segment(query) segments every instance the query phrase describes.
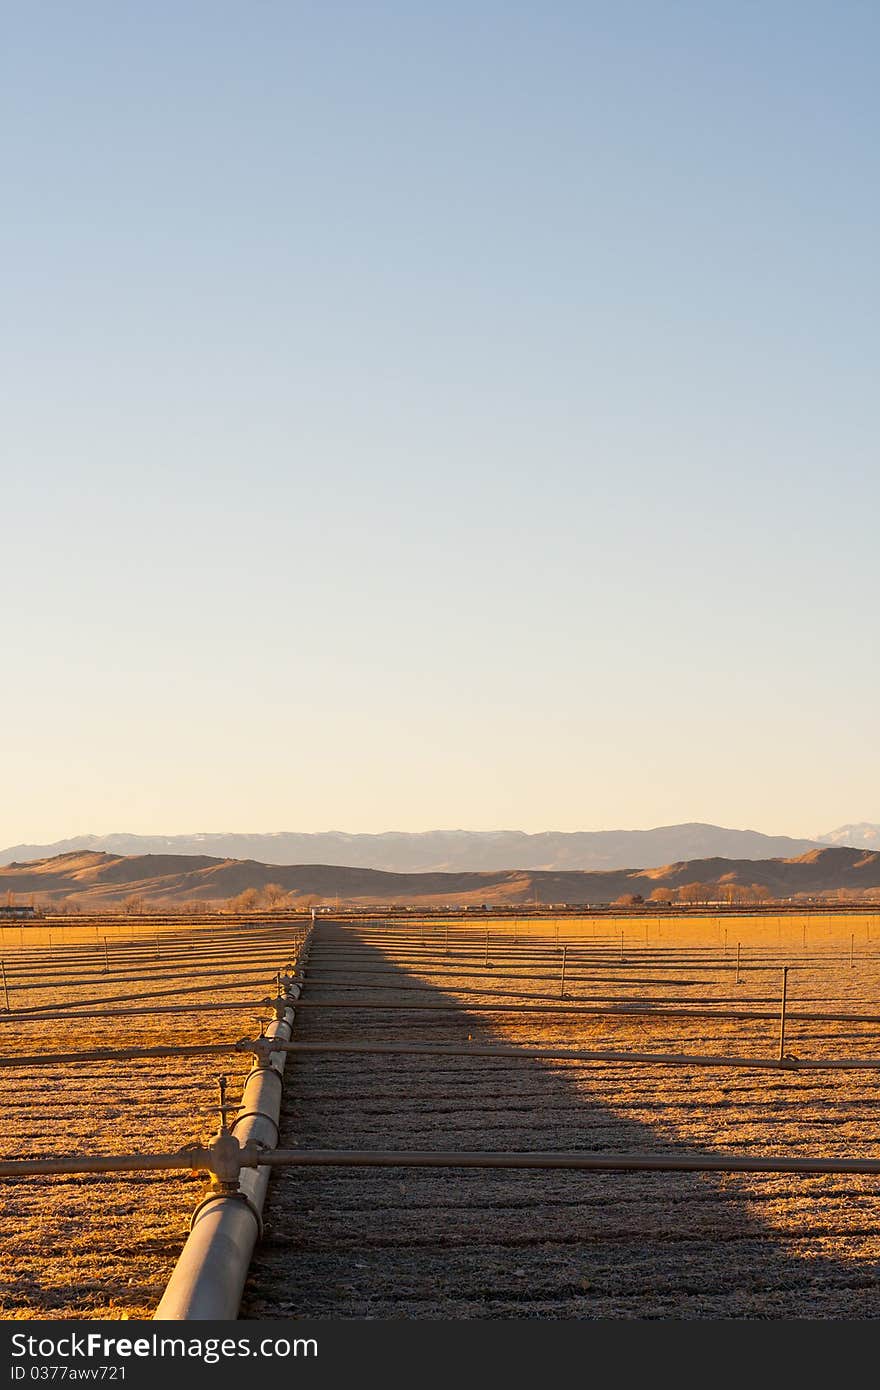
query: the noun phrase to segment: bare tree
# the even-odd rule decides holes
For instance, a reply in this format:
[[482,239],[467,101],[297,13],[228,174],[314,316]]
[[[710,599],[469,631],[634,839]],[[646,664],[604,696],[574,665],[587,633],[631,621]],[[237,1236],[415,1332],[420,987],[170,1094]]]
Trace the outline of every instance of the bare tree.
[[228,907],[235,912],[246,912],[256,910],[260,903],[260,893],[255,887],[249,887],[228,900]]
[[667,904],[672,902],[674,897],[673,891],[667,888],[658,888],[653,890],[649,896],[649,902],[658,903],[663,903]]
[[705,903],[711,895],[711,889],[705,884],[698,881],[681,886],[677,891],[677,899],[680,903],[689,904]]

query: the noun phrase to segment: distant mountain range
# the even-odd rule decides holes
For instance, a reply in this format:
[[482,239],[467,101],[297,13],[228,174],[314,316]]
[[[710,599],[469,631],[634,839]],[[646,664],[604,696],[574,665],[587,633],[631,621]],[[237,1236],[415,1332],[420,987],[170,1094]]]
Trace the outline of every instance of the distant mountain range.
[[252,859],[275,865],[322,864],[408,873],[491,871],[514,869],[551,871],[652,868],[678,861],[712,857],[755,859],[796,856],[823,844],[880,849],[880,826],[866,824],[846,826],[814,840],[765,835],[754,830],[734,830],[699,822],[642,830],[525,833],[517,831],[484,832],[463,830],[369,834],[280,832],[264,834],[230,833],[154,836],[122,833],[79,836],[49,844],[18,844],[0,853],[0,865],[82,850],[120,855],[205,855],[225,859]]
[[871,850],[880,849],[880,825],[864,822],[856,824],[846,825],[824,835],[817,837],[820,843],[835,846],[842,846],[863,848]]
[[[822,846],[795,857],[758,860],[713,857],[671,864],[660,868],[602,872],[521,870],[401,874],[348,866],[314,865],[283,866],[207,856],[145,855],[126,857],[98,852],[73,852],[39,861],[0,867],[0,894],[10,891],[20,903],[33,895],[43,905],[66,901],[85,911],[117,908],[133,897],[138,907],[168,907],[191,903],[256,907],[284,903],[301,906],[321,903],[455,905],[554,903],[610,903],[625,895],[672,898],[701,886],[694,900],[753,901],[758,899],[824,897],[880,902],[880,852]],[[251,892],[252,901],[234,903],[238,895]]]

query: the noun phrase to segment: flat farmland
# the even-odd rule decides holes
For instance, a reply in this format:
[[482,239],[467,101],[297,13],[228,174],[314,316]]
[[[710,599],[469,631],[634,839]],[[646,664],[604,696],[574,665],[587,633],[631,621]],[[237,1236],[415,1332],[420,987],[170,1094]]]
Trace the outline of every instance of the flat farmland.
[[[397,920],[347,923],[317,919],[293,1039],[319,1049],[290,1055],[279,1143],[298,1149],[501,1151],[879,1158],[880,1022],[798,1016],[879,1014],[880,930],[877,914],[725,915],[492,921]],[[848,1175],[290,1167],[275,1172],[240,1315],[247,1317],[639,1317],[683,1318],[876,1317],[880,1177]],[[295,923],[171,925],[105,932],[99,922],[69,928],[80,936],[41,941],[8,926],[3,951],[12,1010],[1,1022],[4,1058],[122,1046],[225,1044],[255,1032],[254,1017],[302,932]],[[174,1173],[16,1178],[0,1182],[2,1317],[150,1317],[182,1246],[203,1178]],[[236,1096],[249,1064],[244,1054],[0,1068],[0,1147],[5,1157],[179,1149],[216,1129],[216,1077],[225,1072]],[[783,966],[788,967],[785,1054],[789,1059],[876,1059],[878,1070],[807,1070],[555,1059],[533,1055],[544,1048],[777,1059]],[[336,1050],[389,1043],[458,1048],[457,1056]],[[510,1048],[507,1056],[476,1056],[485,1046]]]
[[[291,926],[175,926],[136,928],[100,923],[63,929],[39,930],[6,927],[3,954],[11,1012],[0,1013],[0,1052],[4,1058],[127,1047],[190,1046],[254,1036],[260,1000],[273,991],[274,973],[289,957],[294,944]],[[183,1245],[190,1213],[205,1185],[198,1174],[171,1171],[114,1177],[97,1175],[14,1178],[0,1182],[0,1318],[150,1317]],[[82,1065],[0,1069],[0,1155],[10,1157],[173,1151],[208,1137],[217,1127],[218,1074],[228,1074],[235,1095],[250,1065],[248,1056],[232,1054],[92,1062]]]
[[[306,1041],[420,1040],[441,1045],[513,1045],[522,1058],[301,1054],[287,1089],[280,1144],[305,1148],[549,1150],[876,1158],[880,1071],[804,1072],[568,1062],[526,1057],[536,1047],[776,1057],[782,964],[788,965],[788,1012],[872,1012],[880,980],[875,918],[805,924],[822,942],[803,953],[803,923],[774,923],[689,921],[677,932],[653,918],[625,921],[622,958],[618,922],[574,923],[534,924],[490,930],[487,968],[484,936],[426,924],[402,939],[363,932],[357,945],[343,931],[318,937],[311,953],[304,998],[335,1005],[299,1013],[295,1035]],[[270,1186],[265,1231],[245,1294],[244,1316],[389,1317],[648,1317],[675,1318],[876,1317],[880,1312],[875,1272],[880,1253],[880,1179],[865,1176],[426,1170],[280,1170]],[[785,1053],[805,1058],[856,1056],[880,1059],[880,1025],[814,1021],[788,1017]],[[656,1009],[652,1016],[492,1011],[501,1005],[560,1006],[561,944],[566,944],[566,1003]],[[749,940],[736,985],[734,936]],[[450,1011],[407,1010],[416,1001],[454,1006]],[[768,1016],[744,1020],[711,1015],[733,1010]],[[672,1016],[673,1010],[703,1010],[709,1017]]]

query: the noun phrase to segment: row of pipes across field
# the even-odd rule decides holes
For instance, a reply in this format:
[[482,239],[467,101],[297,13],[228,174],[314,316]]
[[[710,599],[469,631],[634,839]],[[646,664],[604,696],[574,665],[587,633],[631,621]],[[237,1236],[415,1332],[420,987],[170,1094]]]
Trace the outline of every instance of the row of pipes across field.
[[[408,998],[372,1003],[356,959],[322,941],[326,922],[312,912],[310,921],[235,924],[178,919],[51,926],[52,940],[34,942],[46,924],[6,927],[17,939],[0,963],[3,1024],[45,1019],[55,1050],[0,1053],[0,1068],[45,1068],[148,1057],[250,1055],[252,1064],[238,1102],[228,1102],[225,1076],[218,1077],[218,1127],[211,1141],[173,1152],[27,1157],[12,1155],[0,1162],[0,1178],[13,1179],[63,1174],[130,1173],[180,1169],[208,1174],[209,1186],[192,1215],[189,1236],[154,1316],[162,1320],[235,1318],[254,1247],[261,1234],[264,1202],[272,1168],[290,1166],[579,1169],[583,1170],[880,1174],[880,1160],[807,1156],[769,1158],[729,1154],[442,1151],[310,1150],[280,1147],[279,1123],[286,1060],[299,1052],[385,1056],[426,1055],[453,1065],[456,1058],[495,1057],[665,1067],[776,1070],[880,1070],[880,1056],[793,1057],[786,1050],[786,1029],[798,1021],[880,1026],[880,1013],[791,1007],[788,976],[799,971],[877,964],[880,953],[877,913],[817,924],[784,922],[786,934],[797,934],[798,957],[763,915],[764,943],[742,942],[752,925],[748,917],[700,924],[704,939],[689,945],[661,940],[670,918],[585,921],[571,918],[482,922],[428,918],[353,918],[346,923],[353,944],[364,938],[379,949],[389,942],[413,967],[466,969],[487,981],[466,1003]],[[401,1010],[412,1019],[446,1010],[473,1013],[767,1021],[770,1044],[765,1055],[438,1043],[339,1039],[304,1043],[294,1037],[297,1013],[307,1009]],[[192,982],[228,955],[232,934],[257,970],[266,968],[266,993],[244,1005],[211,999],[210,1013],[262,1011],[260,1031],[235,1041],[107,1047],[64,1051],[56,1046],[64,1021],[192,1012],[193,1003],[173,1003],[178,987],[149,989],[150,971],[186,975],[188,993],[223,993],[223,984]],[[693,1007],[664,976],[680,971],[727,980],[734,989],[749,980],[778,978],[778,1002],[725,997]],[[316,941],[333,951],[357,1000],[309,999],[310,954]],[[80,988],[119,981],[119,993],[29,1005],[28,994],[43,989],[50,974]],[[652,996],[595,993],[605,970],[668,986],[672,993]],[[526,995],[510,1002],[504,983],[526,984]],[[394,986],[398,992],[420,992],[412,983]]]

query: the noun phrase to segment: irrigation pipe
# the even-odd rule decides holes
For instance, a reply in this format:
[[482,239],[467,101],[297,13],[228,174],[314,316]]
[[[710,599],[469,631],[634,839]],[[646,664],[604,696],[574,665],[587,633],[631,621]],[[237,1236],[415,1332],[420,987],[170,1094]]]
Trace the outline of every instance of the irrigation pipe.
[[140,1001],[202,993],[239,991],[266,978],[264,971],[244,972],[230,983],[216,983],[195,985],[181,984],[173,988],[146,991],[134,988],[123,994],[83,1000],[57,1001],[49,1004],[28,1006],[14,1011],[16,1021],[28,1021],[46,1014],[69,1016],[68,1011],[77,1009],[85,1011],[92,1007],[101,1007],[107,1004],[119,1003],[134,999]]
[[265,1038],[231,1042],[122,1048],[105,1048],[69,1053],[19,1054],[0,1058],[0,1070],[82,1065],[106,1062],[147,1060],[153,1058],[221,1055],[245,1052],[261,1058],[270,1054],[309,1053],[452,1057],[498,1059],[517,1061],[549,1060],[583,1062],[608,1062],[637,1065],[731,1068],[792,1071],[819,1070],[880,1070],[880,1058],[804,1059],[787,1054],[784,1058],[754,1057],[720,1054],[638,1053],[624,1051],[436,1044],[327,1041],[278,1043],[271,1048]]
[[[191,1014],[209,1011],[213,1012],[228,1011],[235,1012],[252,1011],[256,1007],[268,1007],[274,1002],[270,997],[266,997],[260,1000],[235,1003],[205,1001],[203,1004],[162,1005],[101,1010],[97,1009],[79,1012],[69,1011],[64,1013],[62,1021],[66,1022],[71,1019],[85,1020],[163,1014]],[[42,1023],[43,1017],[37,1014],[27,1017],[13,1011],[0,1017],[0,1023]],[[184,986],[178,993],[184,995],[188,992]]]
[[121,1048],[102,1048],[67,1053],[19,1054],[0,1057],[0,1069],[41,1068],[47,1067],[84,1065],[90,1063],[111,1062],[172,1057],[217,1056],[243,1050],[239,1042],[230,1043],[165,1045]]
[[[246,1192],[263,1173],[267,1182],[270,1168],[343,1167],[457,1169],[563,1169],[589,1171],[613,1171],[880,1174],[880,1159],[756,1156],[672,1152],[665,1154],[504,1151],[263,1150],[252,1142],[242,1147],[227,1133],[209,1148],[199,1147],[170,1154],[54,1158],[0,1163],[0,1177],[121,1173],[181,1169],[212,1172],[222,1185],[234,1189],[230,1194],[208,1196],[193,1218],[207,1224],[211,1211],[250,1217],[244,1232],[253,1230],[252,1247],[257,1228]],[[232,1287],[246,1276],[247,1264],[242,1268],[231,1225],[221,1236],[220,1222],[214,1221],[212,1241],[192,1270],[182,1270],[192,1234],[154,1317],[158,1320],[206,1318],[221,1314],[196,1311],[212,1301],[229,1309],[223,1316],[235,1319],[240,1301],[240,1287],[232,1309]],[[222,1266],[224,1254],[234,1268]],[[182,1301],[178,1311],[174,1311],[176,1297]]]
[[[212,1189],[194,1211],[189,1235],[153,1318],[157,1320],[235,1320],[254,1247],[262,1228],[262,1212],[271,1169],[261,1163],[244,1173],[216,1173]],[[282,1045],[289,1042],[302,984],[290,980],[278,982],[286,988],[286,1003],[277,1009],[277,1016],[266,1032],[263,1055],[258,1055],[244,1087],[240,1108],[227,1137],[228,1145],[254,1150],[276,1149],[286,1051]],[[308,958],[309,940],[307,936],[295,963],[300,972]]]
[[564,1169],[610,1171],[657,1171],[787,1173],[845,1173],[880,1174],[880,1159],[768,1158],[693,1153],[643,1154],[532,1152],[410,1152],[279,1150],[260,1159],[271,1166],[322,1167],[332,1166],[355,1167],[546,1169]]
[[[664,1019],[677,1018],[754,1020],[778,1020],[779,1008],[764,1011],[715,1008],[695,1008],[609,1007],[597,1006],[576,1002],[569,1004],[552,1003],[500,1004],[447,1003],[394,1001],[390,1002],[355,1000],[303,1000],[301,1008],[329,1010],[337,1009],[397,1012],[496,1013],[583,1014],[609,1016]],[[824,1013],[788,1010],[786,1018],[818,1022],[839,1022],[880,1024],[880,1014]]]
[[0,1178],[25,1176],[68,1175],[157,1171],[175,1169],[187,1169],[195,1172],[210,1169],[213,1160],[209,1148],[195,1147],[175,1153],[121,1155],[71,1156],[49,1158],[0,1161]]
[[686,1067],[695,1066],[793,1071],[802,1070],[846,1070],[851,1069],[880,1070],[880,1059],[801,1059],[788,1055],[783,1058],[729,1056],[722,1054],[637,1053],[621,1051],[556,1048],[532,1048],[425,1044],[413,1043],[372,1043],[328,1041],[324,1042],[291,1042],[285,1049],[290,1052],[310,1053],[445,1056],[473,1058],[498,1058],[527,1061],[536,1060],[591,1061]]

